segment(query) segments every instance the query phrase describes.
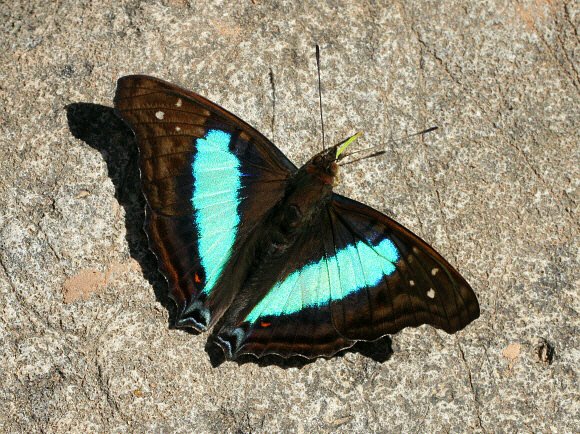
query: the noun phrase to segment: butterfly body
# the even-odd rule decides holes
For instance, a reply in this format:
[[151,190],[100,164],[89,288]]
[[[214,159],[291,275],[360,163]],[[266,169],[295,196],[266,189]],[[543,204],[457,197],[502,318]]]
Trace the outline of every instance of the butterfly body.
[[430,324],[451,333],[461,329],[479,315],[479,307],[474,293],[457,271],[420,238],[379,212],[333,192],[338,176],[338,159],[345,145],[340,144],[322,151],[298,169],[266,138],[240,119],[198,95],[152,77],[129,76],[119,79],[115,100],[116,110],[135,132],[140,154],[142,188],[147,201],[146,231],[162,272],[168,281],[170,294],[178,306],[175,325],[202,331],[211,330],[211,337],[230,359],[246,353],[258,356],[273,353],[287,357],[293,355],[308,357],[329,356],[359,340],[373,340],[406,327]]

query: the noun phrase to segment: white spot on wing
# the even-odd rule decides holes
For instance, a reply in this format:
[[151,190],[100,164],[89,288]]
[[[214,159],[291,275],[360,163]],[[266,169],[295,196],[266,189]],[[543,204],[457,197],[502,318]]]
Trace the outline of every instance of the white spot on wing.
[[174,130],[178,132],[182,130],[181,129],[179,126],[176,126],[175,128],[176,129]]
[[164,117],[165,113],[162,111],[158,111],[155,113],[155,117],[160,120],[162,120]]
[[436,294],[434,289],[432,288],[431,288],[427,291],[426,295],[430,298],[433,299],[435,298],[435,294]]
[[410,287],[411,286],[415,286],[415,284],[414,280],[409,280]]
[[175,107],[180,107],[182,106],[182,102],[181,98],[178,98],[178,99],[175,105],[177,106]]
[[434,276],[439,272],[439,268],[436,267],[431,270],[431,274]]

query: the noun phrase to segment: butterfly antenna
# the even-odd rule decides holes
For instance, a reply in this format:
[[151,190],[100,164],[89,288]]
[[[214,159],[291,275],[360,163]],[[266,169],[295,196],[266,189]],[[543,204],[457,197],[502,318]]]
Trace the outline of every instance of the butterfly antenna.
[[372,158],[385,154],[388,151],[382,150],[366,156],[340,164],[340,166],[342,166],[350,164],[367,159]]
[[[415,136],[422,135],[429,133],[438,129],[437,125],[415,133],[409,134],[395,139],[389,140],[395,142],[396,142],[405,140]],[[346,158],[358,153],[370,151],[377,148],[382,145],[375,146],[356,151],[351,152],[347,154],[345,154],[343,158]],[[381,155],[381,153],[375,153],[370,156],[376,156],[375,154]],[[361,160],[358,159],[351,162]],[[366,156],[362,159],[367,158]],[[347,162],[343,164],[348,164]]]
[[316,44],[316,60],[317,64],[318,82],[319,103],[320,111],[320,115],[322,135],[322,139],[323,151],[325,148],[325,133],[324,128],[323,109],[322,102],[321,79],[320,56],[320,49],[318,44]]
[[274,138],[275,119],[276,113],[276,91],[275,87],[274,74],[272,68],[270,68],[269,72],[269,76],[271,88],[272,98],[272,109],[271,130],[272,138]]

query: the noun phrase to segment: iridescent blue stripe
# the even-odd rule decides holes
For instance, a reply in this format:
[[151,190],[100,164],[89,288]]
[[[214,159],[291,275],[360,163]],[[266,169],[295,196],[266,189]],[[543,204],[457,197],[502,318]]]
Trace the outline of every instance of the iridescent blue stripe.
[[198,248],[202,266],[205,272],[205,284],[202,292],[207,294],[213,289],[225,265],[230,258],[240,219],[238,208],[240,202],[239,191],[241,187],[241,173],[239,169],[240,163],[238,159],[229,149],[231,135],[223,131],[217,130],[209,130],[204,138],[197,139],[196,146],[196,154],[192,167],[194,179],[192,202],[195,213],[195,220],[198,231]]
[[245,318],[246,322],[255,322],[258,318],[274,315],[276,316],[295,313],[305,308],[313,308],[343,299],[364,288],[376,286],[384,276],[392,274],[396,270],[395,264],[399,259],[399,252],[391,240],[385,239],[377,245],[372,246],[360,241],[337,251],[336,255],[305,266],[301,269],[292,273],[283,281],[276,284]]

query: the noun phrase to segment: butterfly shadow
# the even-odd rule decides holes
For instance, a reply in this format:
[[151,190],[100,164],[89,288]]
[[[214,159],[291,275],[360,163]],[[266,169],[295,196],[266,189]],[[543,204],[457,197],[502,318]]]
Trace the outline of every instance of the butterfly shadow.
[[[115,113],[113,108],[89,103],[74,103],[66,106],[69,130],[73,135],[101,153],[107,165],[108,174],[115,188],[115,197],[125,212],[126,237],[130,254],[141,266],[144,276],[153,287],[157,301],[169,311],[168,326],[172,328],[178,312],[168,295],[167,282],[157,268],[157,260],[148,247],[148,240],[143,228],[145,217],[145,199],[141,191],[138,163],[138,152],[133,133]],[[381,363],[387,361],[392,353],[390,337],[386,336],[376,341],[370,342],[359,342],[352,347],[338,353],[333,357],[342,357],[348,353],[358,353]],[[286,359],[275,355],[270,355],[259,358],[249,355],[244,355],[235,360],[239,365],[254,363],[260,366],[276,365],[282,368],[301,368],[317,360],[297,356]],[[206,350],[214,367],[221,365],[225,360],[223,352],[210,338],[206,346]]]
[[156,298],[169,312],[169,324],[173,322],[175,311],[174,305],[167,293],[167,283],[157,267],[157,260],[148,247],[148,240],[143,228],[145,216],[145,200],[140,188],[140,178],[138,164],[138,151],[132,131],[116,115],[113,108],[89,103],[74,103],[66,106],[67,117],[69,129],[73,136],[81,140],[91,147],[99,151],[107,165],[108,175],[115,186],[115,197],[125,212],[126,239],[128,243],[130,254],[140,265],[146,278],[153,287]]

